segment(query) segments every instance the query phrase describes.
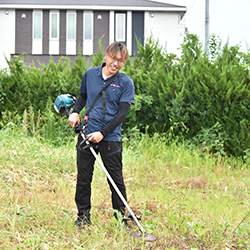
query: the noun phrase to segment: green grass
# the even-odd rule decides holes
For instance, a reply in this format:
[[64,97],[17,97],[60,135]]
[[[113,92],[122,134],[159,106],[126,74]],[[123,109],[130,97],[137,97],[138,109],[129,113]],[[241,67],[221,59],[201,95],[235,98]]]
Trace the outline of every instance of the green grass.
[[[250,223],[248,214],[250,210],[250,174],[248,170],[249,161],[243,163],[240,159],[215,157],[183,144],[176,144],[166,145],[160,135],[156,135],[151,139],[146,136],[135,138],[128,145],[125,139],[123,156],[124,162],[124,176],[126,184],[129,204],[133,211],[142,216],[141,224],[148,233],[152,233],[158,236],[158,240],[154,242],[146,242],[130,237],[130,232],[115,223],[111,207],[110,192],[105,175],[99,166],[95,165],[92,200],[92,226],[83,230],[79,230],[73,227],[77,212],[74,200],[76,177],[76,162],[75,141],[69,141],[67,146],[55,147],[34,137],[27,137],[20,131],[6,128],[0,132],[0,249],[107,249],[111,250],[132,249],[250,249]],[[138,231],[137,225],[131,221],[132,231]]]

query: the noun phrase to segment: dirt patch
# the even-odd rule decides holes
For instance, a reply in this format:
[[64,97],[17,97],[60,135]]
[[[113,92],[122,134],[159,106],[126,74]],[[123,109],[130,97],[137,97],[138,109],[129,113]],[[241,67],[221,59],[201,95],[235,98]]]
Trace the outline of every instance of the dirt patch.
[[207,185],[208,184],[206,180],[202,178],[190,178],[183,181],[182,181],[178,179],[171,180],[167,182],[166,181],[166,185],[174,186],[178,186],[182,187],[200,189],[204,189]]
[[166,185],[175,185],[179,186],[181,183],[181,181],[177,179],[173,180],[171,180],[166,183]]
[[199,189],[204,189],[207,185],[207,181],[205,179],[201,178],[189,178],[191,179],[187,179],[185,182],[187,188],[188,187]]

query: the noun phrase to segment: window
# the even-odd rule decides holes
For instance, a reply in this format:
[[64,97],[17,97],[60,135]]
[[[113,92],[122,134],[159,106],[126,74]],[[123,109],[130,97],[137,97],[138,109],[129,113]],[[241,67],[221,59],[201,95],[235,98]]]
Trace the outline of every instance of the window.
[[50,11],[49,28],[49,54],[54,55],[58,55],[59,53],[59,14],[60,16],[59,10],[52,10]]
[[92,40],[93,38],[93,13],[89,13],[87,12],[85,13],[84,14],[84,40]]
[[32,35],[33,39],[32,40],[32,54],[42,54],[42,39],[43,33],[42,35],[43,29],[43,14],[42,10],[33,10],[32,25],[32,30],[33,28]]
[[76,53],[76,11],[69,10],[68,12],[67,10],[66,21],[66,54],[69,55],[75,55]]
[[42,39],[42,13],[40,12],[34,12],[33,15],[33,39]]
[[76,14],[74,13],[67,13],[67,39],[71,39],[75,40],[76,38]]
[[53,39],[59,39],[59,12],[51,12],[50,15],[50,38]]
[[126,27],[126,14],[124,13],[116,13],[115,28],[115,40],[119,42],[119,41],[121,42],[125,42],[125,37],[126,31],[125,33]]

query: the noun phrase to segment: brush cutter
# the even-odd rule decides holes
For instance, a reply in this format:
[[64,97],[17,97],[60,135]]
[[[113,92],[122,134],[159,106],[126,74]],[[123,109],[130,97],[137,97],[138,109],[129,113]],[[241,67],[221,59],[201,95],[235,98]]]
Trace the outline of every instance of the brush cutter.
[[[132,232],[130,235],[139,239],[147,241],[154,241],[158,238],[154,235],[146,232],[146,231],[141,225],[139,222],[140,218],[136,216],[130,207],[120,191],[110,175],[102,162],[98,156],[94,149],[88,141],[89,137],[86,136],[85,130],[87,125],[85,125],[82,127],[78,124],[77,123],[74,129],[75,132],[80,134],[80,135],[83,139],[83,141],[81,146],[85,147],[89,147],[90,150],[93,155],[106,175],[112,185],[129,212],[128,216],[123,218],[123,220],[131,220],[135,221],[140,231],[141,232]],[[54,107],[57,112],[61,114],[65,114],[68,118],[70,114],[70,108],[75,105],[76,99],[76,98],[71,95],[67,94],[63,95],[58,96],[54,103]],[[83,145],[84,142],[85,145]]]

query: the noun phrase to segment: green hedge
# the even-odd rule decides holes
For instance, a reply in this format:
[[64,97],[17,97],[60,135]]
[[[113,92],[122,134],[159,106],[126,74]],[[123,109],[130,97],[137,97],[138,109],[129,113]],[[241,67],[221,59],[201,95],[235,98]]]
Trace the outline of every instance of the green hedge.
[[231,47],[226,43],[222,49],[220,46],[220,41],[213,36],[210,38],[210,54],[204,53],[196,35],[188,35],[182,45],[182,53],[180,58],[168,53],[162,49],[159,45],[151,40],[146,44],[144,48],[141,45],[138,55],[135,59],[132,67],[128,67],[126,71],[134,80],[140,106],[133,121],[142,131],[146,129],[151,134],[155,132],[167,133],[171,137],[184,139],[201,145],[213,153],[232,154],[237,156],[249,154],[250,142],[250,88],[249,83],[250,79],[249,70],[250,53],[245,54],[240,52],[237,46]]
[[10,69],[10,76],[6,73],[0,75],[1,97],[2,103],[0,112],[7,110],[16,111],[21,114],[32,105],[36,113],[39,109],[43,112],[47,104],[49,97],[53,100],[54,98],[62,93],[67,93],[78,94],[79,82],[81,82],[81,78],[87,68],[83,58],[77,58],[75,65],[68,58],[62,57],[57,65],[51,58],[49,65],[40,64],[41,68],[39,69],[32,66],[26,66],[22,60],[22,56],[12,59],[11,61],[7,61]]
[[[127,119],[123,125],[124,135],[131,136],[136,130],[145,133],[163,133],[170,139],[177,139],[186,140],[201,146],[208,151],[225,155],[250,156],[250,118],[249,64],[250,58],[249,53],[242,53],[238,46],[231,47],[228,43],[221,47],[219,39],[211,36],[209,52],[205,54],[196,35],[188,35],[181,47],[181,55],[179,59],[175,54],[170,54],[164,49],[151,37],[143,48],[139,43],[139,51],[132,64],[129,59],[122,70],[134,80],[136,92],[136,104],[132,106]],[[10,74],[3,70],[0,74],[0,114],[6,118],[6,110],[17,113],[20,117],[32,106],[37,118],[38,111],[44,116],[49,107],[53,109],[51,104],[57,96],[63,93],[69,93],[77,96],[79,87],[83,74],[90,65],[87,64],[84,57],[78,56],[74,65],[67,57],[62,57],[57,65],[52,59],[48,65],[41,64],[41,69],[25,65],[20,57],[8,61]],[[100,65],[104,55],[100,42],[98,53],[92,57],[93,66]],[[3,127],[8,121],[2,121]],[[62,118],[55,116],[56,121]]]

